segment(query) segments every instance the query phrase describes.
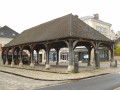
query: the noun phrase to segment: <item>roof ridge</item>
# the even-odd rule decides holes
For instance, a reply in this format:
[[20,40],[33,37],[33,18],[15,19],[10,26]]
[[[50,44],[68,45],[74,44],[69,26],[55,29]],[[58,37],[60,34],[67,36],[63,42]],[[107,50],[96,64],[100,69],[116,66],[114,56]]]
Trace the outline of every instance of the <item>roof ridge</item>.
[[72,19],[73,15],[71,15],[70,18],[70,36],[72,36]]

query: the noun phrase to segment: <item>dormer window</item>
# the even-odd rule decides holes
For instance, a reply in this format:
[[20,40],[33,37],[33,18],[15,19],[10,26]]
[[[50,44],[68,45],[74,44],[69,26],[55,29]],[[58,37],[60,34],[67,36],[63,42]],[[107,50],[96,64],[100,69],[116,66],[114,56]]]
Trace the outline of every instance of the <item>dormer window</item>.
[[3,35],[5,34],[3,33],[2,31],[0,34]]
[[15,36],[14,32],[12,35]]

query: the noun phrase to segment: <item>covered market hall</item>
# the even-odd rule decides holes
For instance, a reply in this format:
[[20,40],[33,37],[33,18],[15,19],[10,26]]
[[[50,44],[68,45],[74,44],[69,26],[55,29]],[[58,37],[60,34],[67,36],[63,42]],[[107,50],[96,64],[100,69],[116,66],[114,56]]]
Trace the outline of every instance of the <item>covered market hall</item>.
[[115,63],[114,58],[114,42],[103,35],[89,26],[78,18],[77,15],[76,15],[69,14],[64,16],[36,26],[24,31],[18,36],[7,44],[2,48],[2,57],[5,57],[2,63],[6,65],[8,65],[8,54],[11,50],[12,54],[12,59],[11,66],[15,65],[14,64],[14,53],[17,52],[18,52],[19,60],[20,58],[19,66],[21,66],[23,65],[22,56],[23,50],[28,50],[30,53],[30,67],[34,67],[35,65],[33,61],[34,61],[34,49],[37,53],[38,54],[41,49],[43,49],[45,50],[46,58],[45,68],[48,69],[50,68],[49,54],[50,50],[54,48],[56,50],[57,54],[57,64],[59,61],[59,50],[62,48],[67,47],[69,51],[68,58],[69,63],[68,64],[68,71],[73,71],[74,69],[74,57],[73,59],[74,53],[74,49],[79,46],[85,46],[88,50],[89,57],[88,61],[88,65],[90,65],[90,59],[92,47],[94,49],[94,53],[95,67],[100,67],[100,63],[99,56],[98,48],[103,46],[108,48],[110,50],[111,54],[111,61],[110,65],[113,66],[114,66]]

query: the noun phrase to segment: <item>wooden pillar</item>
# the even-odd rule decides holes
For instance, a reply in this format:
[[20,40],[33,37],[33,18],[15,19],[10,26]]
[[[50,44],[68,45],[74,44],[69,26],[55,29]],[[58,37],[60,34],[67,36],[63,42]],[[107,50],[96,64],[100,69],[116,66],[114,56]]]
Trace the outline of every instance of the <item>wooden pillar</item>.
[[33,68],[34,68],[34,61],[33,63],[34,59],[34,45],[30,44],[32,45],[28,45],[30,46],[30,54],[31,60],[30,67]]
[[50,46],[49,44],[45,44],[46,50],[45,49],[46,53],[46,64],[45,69],[50,69],[50,65],[49,58]]
[[91,45],[87,45],[89,46],[84,46],[87,48],[89,57],[88,60],[88,64],[86,65],[91,66],[91,52],[92,48]]
[[73,54],[74,56],[73,51],[73,40],[69,40],[68,44],[69,52],[69,61],[68,70],[69,72],[73,72],[74,71],[73,58]]
[[6,59],[5,65],[7,66],[8,64],[8,50],[6,50],[6,57],[5,55]]
[[114,57],[114,44],[112,44],[111,47],[111,61],[110,66],[113,67],[117,67],[117,62],[115,62]]
[[59,63],[59,50],[61,49],[57,48],[56,47],[57,57],[56,65],[60,64]]
[[91,63],[91,52],[92,48],[88,50],[89,57],[88,60],[88,66],[92,66]]
[[19,51],[17,49],[16,54],[17,52],[17,59],[16,57],[17,61],[19,56]]
[[20,59],[19,66],[22,67],[23,66],[22,57],[22,53],[23,51],[21,47],[19,53],[20,51]]
[[94,53],[95,63],[95,67],[98,68],[100,67],[100,60],[99,53],[98,49],[99,45],[98,43],[95,43]]
[[37,64],[39,64],[39,51],[37,51]]
[[44,68],[49,69],[50,68],[49,55],[49,50],[47,48],[46,53],[46,67]]
[[0,44],[0,65],[3,65],[2,53],[2,44]]
[[31,66],[33,69],[34,65],[34,61],[33,63],[34,59],[34,50],[31,50],[30,54],[31,58],[30,68]]
[[11,66],[14,66],[15,62],[14,64],[14,53],[15,49],[13,47],[12,50],[12,59]]
[[5,51],[4,49],[1,53],[1,65],[4,65],[6,60],[4,60]]
[[37,62],[35,63],[39,64],[39,53],[40,49],[38,49],[36,50],[37,54]]

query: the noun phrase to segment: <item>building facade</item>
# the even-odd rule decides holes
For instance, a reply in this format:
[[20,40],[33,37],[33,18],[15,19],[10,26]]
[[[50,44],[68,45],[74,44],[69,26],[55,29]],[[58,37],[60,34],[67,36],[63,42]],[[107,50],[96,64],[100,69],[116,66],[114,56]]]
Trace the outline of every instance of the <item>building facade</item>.
[[[111,30],[111,26],[113,26],[111,24],[103,21],[99,19],[99,14],[94,14],[93,16],[89,16],[81,17],[80,19],[90,26],[92,27],[99,32],[108,38],[112,40],[116,39],[115,38],[115,34],[113,30]],[[108,48],[104,47],[100,47],[99,50],[100,56],[100,60],[109,60],[110,58],[109,59],[110,53],[109,51]]]
[[117,31],[116,36],[116,40],[120,38],[120,31]]
[[103,21],[99,19],[99,14],[94,14],[94,16],[88,16],[80,18],[82,20],[87,24],[92,27],[96,30],[100,32],[100,33],[104,35],[110,39],[112,39],[111,32],[111,24]]
[[2,26],[4,27],[0,27],[0,61],[1,59],[2,47],[8,43],[15,38],[15,37],[19,35],[18,33],[7,26]]

